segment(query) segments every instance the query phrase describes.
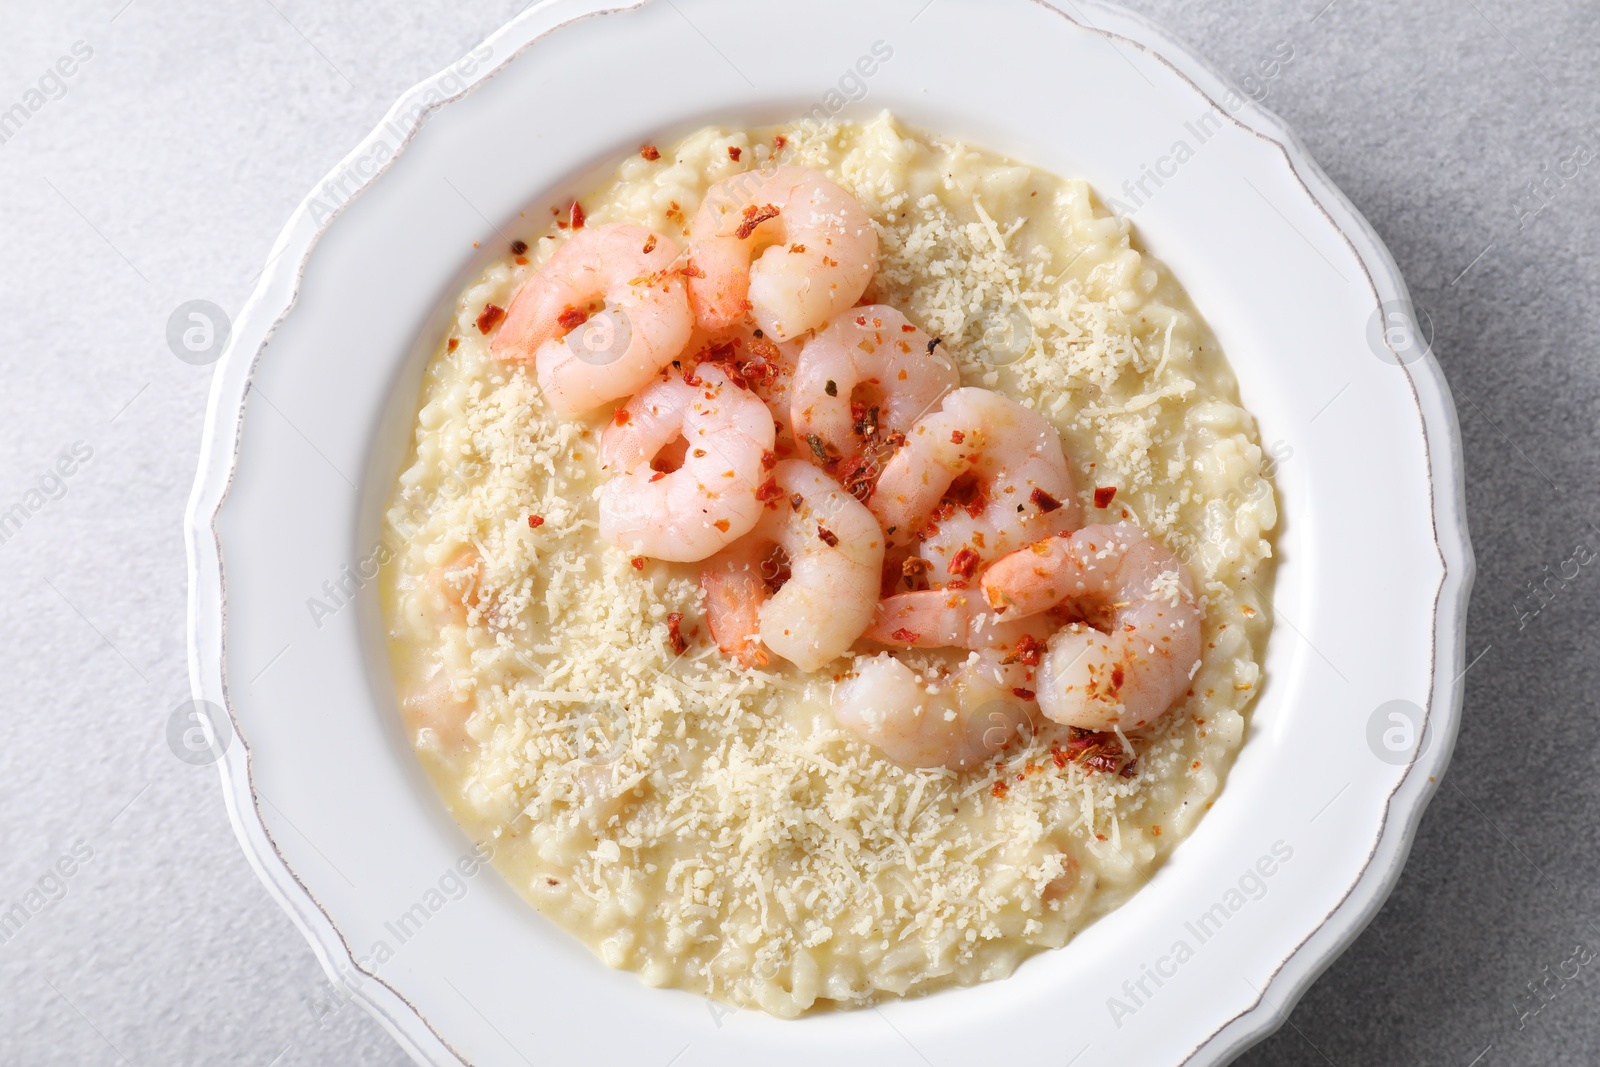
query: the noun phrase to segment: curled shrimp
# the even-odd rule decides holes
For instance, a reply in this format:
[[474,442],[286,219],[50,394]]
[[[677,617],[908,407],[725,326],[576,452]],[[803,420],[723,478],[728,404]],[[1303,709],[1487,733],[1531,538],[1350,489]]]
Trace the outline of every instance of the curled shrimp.
[[1054,628],[1044,617],[1012,618],[990,607],[978,590],[946,588],[906,592],[884,598],[863,636],[872,641],[895,647],[986,649],[1011,648],[1026,637],[1041,643],[1046,640]]
[[475,698],[458,695],[452,684],[452,675],[442,662],[435,660],[421,680],[402,696],[401,707],[419,746],[445,754],[459,754],[465,752],[471,741],[466,727],[475,709]]
[[1014,743],[1031,741],[1038,723],[1035,707],[1014,691],[1030,684],[1027,668],[1005,662],[997,652],[975,653],[950,676],[942,678],[921,677],[909,666],[887,653],[857,661],[852,673],[835,685],[831,708],[839,724],[898,764],[913,768],[947,767],[958,770],[973,769]]
[[[891,306],[871,305],[852,309],[836,317],[804,345],[796,367],[792,392],[792,424],[797,439],[849,459],[861,453],[868,440],[904,433],[961,382],[955,363],[924,333]],[[864,428],[852,410],[855,403],[876,414]]]
[[[704,363],[681,376],[656,381],[622,407],[601,437],[601,456],[604,468],[614,474],[601,490],[599,505],[601,537],[627,552],[669,561],[690,562],[708,558],[750,531],[763,514],[757,491],[766,478],[765,465],[771,461],[774,436],[772,418],[759,397],[733,383],[719,367]],[[680,463],[674,470],[657,470],[651,463],[669,458]]]
[[691,225],[689,290],[697,321],[708,330],[723,331],[743,321],[748,314],[773,341],[784,342],[820,326],[858,300],[878,267],[878,236],[868,215],[852,195],[814,170],[794,165],[735,174],[712,186]]
[[488,606],[484,586],[484,561],[476,549],[469,545],[460,548],[445,562],[431,569],[428,574],[424,602],[430,616],[440,625],[447,623],[466,624],[470,610],[484,611]]
[[1069,537],[1050,538],[1001,558],[985,574],[981,585],[989,604],[1014,619],[1039,614],[1066,602],[1102,628],[1075,622],[1051,636],[1039,667],[1037,693],[1042,712],[1056,722],[1093,731],[1142,729],[1157,720],[1183,695],[1200,663],[1202,613],[1186,567],[1174,554],[1131,523],[1085,527]]
[[884,547],[881,529],[869,511],[821,470],[800,459],[778,462],[772,473],[771,498],[754,530],[707,565],[702,575],[711,630],[721,649],[745,666],[765,665],[767,648],[807,671],[817,670],[847,651],[865,629],[876,607]]
[[724,368],[732,379],[755,393],[767,406],[772,415],[776,437],[775,449],[780,456],[795,452],[795,439],[790,426],[789,410],[794,370],[802,348],[799,341],[777,343],[766,337],[760,329],[745,325],[713,335],[698,328],[685,352],[696,353],[695,360],[702,363],[713,363]]
[[653,375],[681,353],[694,325],[683,278],[674,268],[680,249],[670,238],[633,225],[610,224],[576,231],[518,291],[491,346],[491,353],[500,359],[533,360],[539,384],[554,411],[569,417],[630,394],[647,385]]
[[948,393],[939,409],[920,419],[905,435],[905,442],[884,468],[868,503],[895,545],[915,545],[917,554],[940,579],[970,580],[978,566],[1032,541],[1075,528],[1081,517],[1074,478],[1055,429],[1042,416],[991,390],[967,386]]

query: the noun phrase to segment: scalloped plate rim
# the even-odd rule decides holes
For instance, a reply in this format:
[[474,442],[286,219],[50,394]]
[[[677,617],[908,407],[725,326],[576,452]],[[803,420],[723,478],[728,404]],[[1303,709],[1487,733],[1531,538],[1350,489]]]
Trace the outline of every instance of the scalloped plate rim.
[[[259,282],[237,316],[226,350],[216,364],[208,400],[200,462],[184,518],[188,564],[188,645],[191,695],[226,708],[237,743],[217,761],[229,818],[253,870],[306,938],[328,978],[377,1019],[417,1062],[438,1062],[436,1051],[467,1062],[409,1001],[379,977],[359,968],[343,935],[278,851],[262,819],[251,780],[249,746],[233,716],[222,667],[226,638],[226,588],[215,521],[232,483],[248,393],[257,363],[275,331],[297,302],[304,269],[325,230],[368,186],[380,179],[427,117],[496,75],[535,42],[578,21],[662,1],[598,4],[550,24],[545,15],[565,0],[535,3],[487,39],[503,57],[452,93],[417,107],[453,71],[448,67],[402,94],[377,125],[323,179],[339,178],[406,110],[416,111],[396,152],[319,223],[312,212],[321,181],[293,212],[274,244]],[[1461,713],[1466,610],[1475,570],[1465,519],[1464,473],[1458,423],[1447,382],[1430,349],[1422,359],[1403,365],[1416,402],[1428,452],[1435,545],[1443,568],[1435,595],[1432,684],[1426,722],[1437,742],[1414,759],[1387,801],[1383,823],[1365,864],[1340,902],[1278,966],[1252,1007],[1220,1023],[1182,1062],[1224,1062],[1277,1029],[1306,990],[1375,917],[1401,873],[1422,815],[1450,758]],[[1401,274],[1376,232],[1316,163],[1286,122],[1249,99],[1228,119],[1279,147],[1301,187],[1363,264],[1377,300],[1415,310]],[[1127,41],[1168,66],[1214,104],[1221,93],[1241,91],[1196,53],[1146,17],[1100,0],[1029,0],[1088,30]],[[352,971],[367,979],[353,989],[345,979]]]

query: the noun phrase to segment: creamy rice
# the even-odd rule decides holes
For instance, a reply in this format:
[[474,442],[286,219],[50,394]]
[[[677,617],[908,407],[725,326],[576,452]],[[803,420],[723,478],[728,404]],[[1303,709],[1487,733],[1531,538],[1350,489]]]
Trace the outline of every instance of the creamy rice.
[[[754,130],[702,129],[654,161],[635,155],[581,202],[590,223],[629,221],[678,236],[712,182],[772,157],[821,169],[857,196],[880,227],[884,261],[867,297],[900,308],[958,359],[965,384],[992,387],[1038,410],[1055,425],[1079,477],[1087,522],[1135,521],[1189,564],[1205,610],[1203,658],[1189,697],[1132,745],[1131,774],[1066,759],[1037,742],[976,773],[895,767],[833,722],[828,695],[850,659],[810,676],[777,659],[767,670],[736,670],[708,637],[696,566],[632,560],[597,538],[598,439],[611,407],[574,422],[547,411],[530,370],[494,362],[476,322],[487,305],[502,306],[565,236],[552,222],[517,264],[509,250],[462,293],[455,325],[426,372],[414,449],[388,511],[382,593],[396,679],[418,752],[447,804],[471,835],[494,842],[494,864],[538,910],[641,979],[790,1017],[822,1004],[859,1005],[883,996],[1004,977],[1031,952],[1059,945],[1134,893],[1209,807],[1243,738],[1269,627],[1273,457],[1264,454],[1222,352],[1168,270],[1138,249],[1127,221],[1107,215],[1084,182],[1057,178],[960,143],[908,131],[887,115],[869,123]],[[441,574],[469,603],[461,614],[438,592]],[[680,612],[687,651],[675,655],[667,621]],[[1117,489],[1107,508],[1095,507],[1096,487]]]

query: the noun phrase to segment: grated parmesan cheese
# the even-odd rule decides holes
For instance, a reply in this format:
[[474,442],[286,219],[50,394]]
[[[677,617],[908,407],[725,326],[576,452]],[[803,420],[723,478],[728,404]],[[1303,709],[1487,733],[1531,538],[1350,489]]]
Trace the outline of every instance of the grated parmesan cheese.
[[[426,372],[413,455],[395,487],[385,535],[393,556],[380,577],[395,674],[423,762],[467,831],[496,841],[495,866],[544,913],[652,985],[673,985],[791,1017],[823,1001],[853,1006],[931,986],[1003,977],[1029,953],[1057,945],[1131,895],[1201,816],[1241,740],[1268,626],[1273,498],[1254,428],[1219,348],[1169,272],[1139,251],[1128,221],[1107,215],[1084,182],[1058,179],[958,143],[908,132],[887,115],[868,123],[785,128],[787,160],[823,170],[860,198],[879,230],[884,261],[868,297],[898,306],[956,357],[964,378],[1017,396],[1052,420],[1078,470],[1089,521],[1138,520],[1187,560],[1206,604],[1204,656],[1193,675],[1193,696],[1127,748],[1139,756],[1132,778],[1061,766],[1038,744],[979,772],[909,771],[888,763],[833,723],[827,700],[848,659],[811,677],[782,666],[740,672],[708,640],[695,568],[649,561],[641,569],[597,538],[598,442],[608,411],[576,422],[553,416],[526,369],[493,361],[474,322],[487,303],[503,306],[564,237],[558,229],[531,241],[530,264],[497,261],[461,295],[450,351],[443,343]],[[775,131],[706,129],[652,163],[635,157],[582,202],[592,223],[627,220],[679,235],[710,183],[769,157]],[[437,574],[465,559],[477,570],[459,614],[443,601]],[[906,660],[933,693],[949,657],[917,653]],[[674,655],[665,619],[676,611],[690,649]],[[1118,488],[1103,516],[1091,506],[1094,487]]]

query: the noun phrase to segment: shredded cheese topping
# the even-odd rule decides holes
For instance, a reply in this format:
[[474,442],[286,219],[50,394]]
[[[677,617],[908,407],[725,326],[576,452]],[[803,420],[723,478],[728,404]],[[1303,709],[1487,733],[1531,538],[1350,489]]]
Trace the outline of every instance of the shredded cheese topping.
[[[1082,182],[1061,180],[964,145],[908,132],[887,115],[870,123],[749,131],[703,130],[655,159],[637,155],[582,203],[590,224],[626,220],[679,235],[712,181],[769,159],[775,133],[785,135],[785,161],[817,167],[856,194],[880,228],[884,265],[867,296],[900,307],[958,360],[965,382],[1003,390],[1052,420],[1078,470],[1088,522],[1133,519],[1182,555],[1203,594],[1205,644],[1189,698],[1144,736],[1119,739],[1138,767],[1131,777],[1090,770],[1035,743],[976,773],[896,767],[833,723],[828,694],[850,659],[809,677],[786,665],[739,671],[709,641],[695,567],[633,560],[597,539],[598,435],[609,412],[572,422],[548,411],[529,370],[491,360],[477,320],[487,304],[502,306],[565,236],[555,227],[518,264],[508,254],[462,294],[454,331],[427,371],[414,451],[389,510],[383,590],[397,680],[426,765],[468,831],[496,841],[496,865],[544,912],[591,943],[607,962],[664,983],[791,1017],[824,1000],[853,1005],[931,985],[1002,977],[1030,952],[1057,945],[1135,891],[1207,808],[1240,741],[1267,630],[1273,496],[1253,424],[1213,338],[1167,271],[1136,248],[1127,221],[1107,216]],[[951,656],[910,652],[904,659],[934,693]],[[687,651],[673,653],[667,617],[680,612]],[[1092,507],[1097,486],[1117,487],[1108,509]],[[1163,593],[1181,595],[1173,573]]]

